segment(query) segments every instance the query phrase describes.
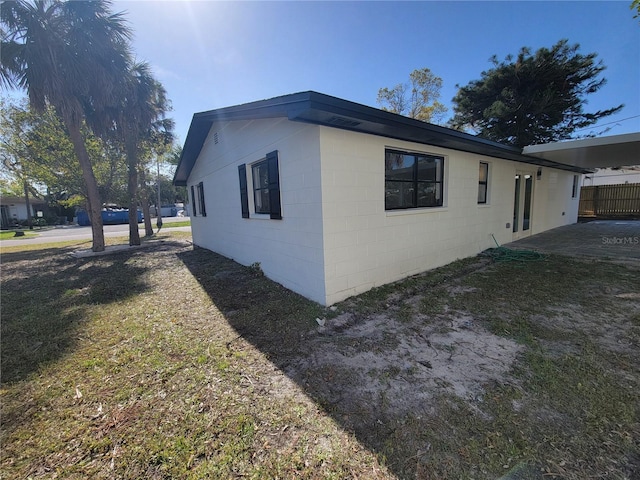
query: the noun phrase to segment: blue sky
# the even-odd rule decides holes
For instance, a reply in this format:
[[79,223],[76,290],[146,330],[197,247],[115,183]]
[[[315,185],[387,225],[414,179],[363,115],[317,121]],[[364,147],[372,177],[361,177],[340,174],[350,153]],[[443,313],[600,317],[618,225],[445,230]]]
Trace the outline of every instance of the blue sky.
[[456,84],[465,85],[491,66],[488,60],[494,53],[501,59],[525,46],[533,48],[550,47],[562,38],[581,45],[580,53],[596,52],[607,67],[604,74],[609,83],[590,97],[587,112],[623,104],[625,108],[620,113],[602,120],[601,124],[613,122],[609,135],[640,131],[640,20],[634,18],[628,1],[580,2],[271,2],[156,1],[114,1],[113,11],[124,11],[135,33],[134,48],[139,59],[151,63],[157,77],[164,85],[173,104],[177,135],[183,143],[193,113],[301,91],[313,90],[375,107],[378,88],[405,82],[413,69],[427,67],[443,79],[442,100],[451,109],[451,99],[456,93]]

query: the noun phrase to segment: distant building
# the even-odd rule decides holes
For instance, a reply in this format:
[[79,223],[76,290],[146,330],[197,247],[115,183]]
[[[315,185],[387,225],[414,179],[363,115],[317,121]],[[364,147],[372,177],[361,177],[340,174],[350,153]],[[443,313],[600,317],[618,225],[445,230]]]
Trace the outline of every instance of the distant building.
[[36,217],[38,211],[43,211],[47,204],[42,200],[35,198],[31,198],[30,203],[31,211],[29,215],[27,208],[25,198],[16,196],[0,196],[1,226],[2,229],[6,229],[14,225],[27,220],[28,216]]
[[640,183],[640,166],[628,166],[630,167],[612,168],[607,168],[597,169],[595,173],[585,175],[583,179],[583,186],[595,186],[604,185],[625,184]]

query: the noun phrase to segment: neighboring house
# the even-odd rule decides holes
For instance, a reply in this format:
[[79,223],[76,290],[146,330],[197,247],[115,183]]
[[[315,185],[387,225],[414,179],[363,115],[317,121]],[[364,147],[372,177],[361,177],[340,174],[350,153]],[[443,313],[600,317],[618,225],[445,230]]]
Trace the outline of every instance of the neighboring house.
[[[5,229],[27,219],[29,215],[24,197],[12,196],[6,196],[2,195],[0,199],[1,227]],[[30,198],[30,202],[31,211],[30,216],[33,217],[37,216],[37,211],[43,211],[46,206],[46,202],[36,198]]]
[[589,170],[521,154],[521,149],[492,142],[471,135],[314,92],[306,92],[194,114],[173,183],[189,187],[193,244],[219,253],[247,266],[258,262],[266,275],[282,285],[327,306],[372,288],[476,254],[495,245],[493,237],[501,244],[552,228],[576,222],[581,175]]
[[588,186],[615,185],[620,184],[631,184],[640,183],[640,166],[628,166],[630,167],[610,168],[606,168],[598,169],[593,173],[584,176],[582,186]]

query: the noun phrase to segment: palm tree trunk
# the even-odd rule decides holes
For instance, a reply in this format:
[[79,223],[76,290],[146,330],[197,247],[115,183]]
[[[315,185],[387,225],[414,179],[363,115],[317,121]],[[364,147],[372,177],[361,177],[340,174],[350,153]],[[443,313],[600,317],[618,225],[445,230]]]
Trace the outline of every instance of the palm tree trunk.
[[79,122],[71,120],[70,115],[63,115],[63,121],[68,131],[80,166],[87,191],[87,196],[88,212],[91,223],[92,231],[92,251],[97,252],[105,251],[105,245],[102,216],[101,213],[101,201],[96,179],[93,170],[91,162],[81,132]]
[[143,167],[140,171],[139,179],[141,188],[140,190],[144,193],[140,197],[140,201],[143,211],[144,222],[145,228],[145,236],[150,236],[154,235],[151,219],[149,204],[148,198],[144,192],[144,186],[146,185],[146,177],[145,170]]
[[137,211],[137,192],[138,182],[137,159],[137,145],[131,141],[125,141],[126,145],[126,152],[128,164],[128,183],[129,217],[129,246],[140,245],[141,243],[138,226]]

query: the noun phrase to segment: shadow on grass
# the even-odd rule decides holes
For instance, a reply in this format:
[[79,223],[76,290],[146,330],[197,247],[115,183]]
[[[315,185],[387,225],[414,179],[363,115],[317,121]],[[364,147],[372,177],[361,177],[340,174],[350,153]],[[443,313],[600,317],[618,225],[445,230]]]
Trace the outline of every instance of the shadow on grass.
[[[588,311],[618,305],[604,287],[612,284],[622,291],[633,291],[637,272],[602,263],[590,265],[559,256],[525,266],[501,264],[486,272],[482,258],[463,260],[420,277],[376,289],[337,305],[348,314],[330,320],[336,313],[302,297],[265,278],[260,271],[239,265],[204,248],[177,254],[231,326],[301,388],[310,399],[369,450],[399,478],[460,478],[460,473],[479,478],[497,478],[513,467],[505,478],[542,479],[543,459],[566,455],[565,445],[574,445],[574,437],[593,439],[599,429],[585,430],[581,405],[589,402],[603,423],[622,424],[627,413],[630,393],[620,388],[609,372],[603,371],[591,399],[583,392],[569,389],[579,374],[583,374],[582,383],[596,384],[595,365],[604,363],[597,353],[587,357],[583,339],[572,324],[565,332],[544,323],[550,305]],[[477,379],[471,366],[462,374],[477,383],[486,383],[483,395],[468,401],[451,394],[446,381],[441,385],[418,379],[431,378],[435,368],[430,362],[418,362],[424,352],[433,352],[436,339],[451,330],[451,322],[441,324],[445,331],[429,330],[431,320],[447,309],[477,313],[471,325],[482,323],[487,330],[511,339],[509,345],[531,347],[540,366],[530,360],[513,373],[520,378],[513,384],[499,376],[490,382]],[[573,338],[578,352],[573,365],[542,353],[542,346],[557,342],[560,349]],[[633,470],[634,456],[626,456],[628,447],[623,441],[616,448],[621,472]],[[587,441],[576,454],[576,465],[592,456],[592,450],[604,442],[601,438]],[[482,343],[480,328],[461,340],[459,351],[471,350],[465,345]],[[410,312],[403,318],[403,307],[416,298],[426,323]],[[560,412],[549,422],[536,416],[545,408]],[[320,329],[314,319],[327,317],[333,328]],[[531,410],[513,410],[526,394]],[[354,377],[354,371],[369,359],[364,376]],[[555,380],[559,389],[550,400],[545,394]],[[489,368],[491,355],[477,359],[482,369]],[[547,438],[559,438],[559,449],[547,442]],[[615,392],[603,403],[601,392]],[[617,407],[611,409],[596,407],[609,402]],[[453,357],[441,349],[439,358]],[[455,295],[445,287],[457,285]],[[472,328],[462,325],[457,332]],[[508,345],[500,342],[498,351]],[[516,385],[519,380],[529,389]]]
[[123,300],[144,291],[148,288],[141,279],[146,269],[129,261],[136,252],[124,252],[104,256],[82,259],[73,258],[69,254],[78,247],[71,247],[2,254],[1,348],[2,383],[10,383],[22,380],[45,364],[63,356],[73,348],[76,338],[76,329],[81,322],[90,320],[87,307]]
[[[385,399],[361,390],[353,384],[348,360],[338,365],[315,364],[311,359],[321,354],[324,349],[339,351],[344,345],[345,339],[338,335],[319,336],[316,318],[335,316],[334,312],[293,292],[270,280],[251,267],[244,267],[228,259],[207,250],[197,248],[177,255],[199,282],[218,309],[237,333],[252,344],[281,371],[295,382],[311,399],[346,431],[354,434],[361,443],[372,452],[400,478],[415,478],[416,459],[427,442],[416,429],[416,437],[403,439],[394,433],[407,416],[393,413],[404,409],[398,400],[396,405],[384,405]],[[364,349],[377,347],[368,343],[357,347]]]

